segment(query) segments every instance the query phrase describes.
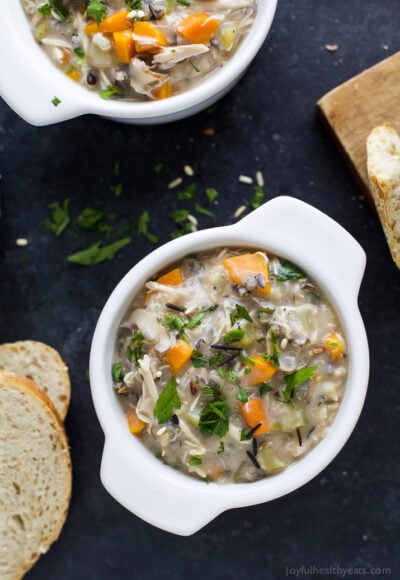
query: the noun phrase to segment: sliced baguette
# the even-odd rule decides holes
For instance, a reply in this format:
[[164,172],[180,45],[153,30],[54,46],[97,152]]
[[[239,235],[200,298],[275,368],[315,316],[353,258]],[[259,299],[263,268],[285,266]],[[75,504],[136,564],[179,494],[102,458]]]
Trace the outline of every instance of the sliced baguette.
[[0,580],[14,580],[22,577],[59,536],[67,514],[71,491],[71,479],[72,471],[67,439],[62,422],[50,400],[36,384],[28,379],[9,372],[0,371]]
[[62,419],[65,418],[68,408],[70,397],[70,381],[68,372],[68,368],[56,350],[40,342],[27,340],[13,343],[8,343],[0,345],[0,369],[13,372],[26,377],[32,380],[45,391],[52,401]]
[[367,139],[367,168],[371,191],[389,246],[394,261],[400,269],[400,137],[393,127],[387,124],[373,128]]

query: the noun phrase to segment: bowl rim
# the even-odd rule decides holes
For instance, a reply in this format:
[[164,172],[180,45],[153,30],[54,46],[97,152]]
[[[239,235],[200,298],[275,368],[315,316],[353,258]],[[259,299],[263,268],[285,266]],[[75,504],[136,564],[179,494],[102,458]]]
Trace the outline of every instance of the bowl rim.
[[[4,13],[0,23],[0,56],[5,55],[2,59],[2,73],[0,77],[0,94],[17,113],[30,123],[40,125],[54,123],[83,114],[95,114],[107,117],[142,122],[161,122],[169,117],[173,120],[184,111],[196,112],[210,105],[228,91],[243,74],[261,48],[270,30],[276,10],[278,0],[260,0],[251,30],[242,41],[242,50],[237,51],[225,65],[193,87],[182,93],[163,100],[146,102],[125,102],[121,100],[102,100],[98,94],[72,82],[53,64],[35,40],[19,0],[5,0]],[[63,101],[56,108],[50,101],[55,95]],[[26,89],[28,85],[30,98],[26,99]],[[15,74],[19,70],[23,75]]]
[[[320,211],[294,198],[278,197],[268,202],[234,225],[199,231],[163,245],[144,258],[129,271],[112,292],[101,314],[94,334],[91,351],[90,372],[93,402],[106,439],[101,472],[102,481],[108,491],[125,507],[154,525],[181,535],[193,533],[218,514],[227,509],[270,501],[297,489],[321,472],[337,455],[354,429],[363,405],[368,383],[369,361],[366,333],[357,304],[357,297],[366,262],[365,254],[357,242],[342,227]],[[321,286],[342,322],[350,355],[348,380],[345,393],[338,412],[325,437],[311,451],[278,474],[252,483],[218,485],[214,482],[207,486],[201,481],[164,465],[149,452],[141,442],[132,438],[121,419],[123,412],[117,400],[118,410],[112,403],[112,382],[109,370],[116,331],[118,324],[137,291],[151,275],[188,254],[219,246],[260,247],[298,264]],[[154,486],[157,492],[166,495],[167,486],[170,502],[179,492],[181,502],[185,493],[202,506],[183,521],[156,513],[128,497],[129,491],[120,489],[114,478],[122,462],[126,470],[127,445],[135,457],[135,462],[151,474],[157,473],[158,485]],[[308,227],[307,241],[293,249],[289,244],[271,243],[272,237],[278,233],[282,221],[298,219],[300,215],[320,235],[325,235],[326,240],[315,249],[318,254],[316,265],[312,265],[312,256],[301,262],[298,257],[304,249],[309,247],[312,236]],[[273,230],[267,243],[254,243],[267,233],[254,233],[256,224],[268,224],[268,228]],[[332,255],[339,250],[338,260],[321,262],[328,252]],[[346,287],[340,287],[338,270],[348,278]],[[144,478],[137,482],[136,491],[149,482]],[[296,236],[302,229],[294,227]],[[122,456],[116,459],[116,448]],[[347,260],[347,266],[343,264],[343,254]],[[322,266],[323,272],[319,275],[318,270]],[[141,499],[146,502],[146,492]],[[109,335],[115,332],[111,341]]]

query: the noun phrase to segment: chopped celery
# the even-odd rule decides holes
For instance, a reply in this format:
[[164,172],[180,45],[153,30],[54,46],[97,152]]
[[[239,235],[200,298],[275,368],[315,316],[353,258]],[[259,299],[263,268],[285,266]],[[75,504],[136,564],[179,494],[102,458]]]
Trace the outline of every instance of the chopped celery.
[[273,472],[284,468],[285,464],[276,454],[272,448],[267,446],[260,449],[258,453],[257,458],[262,468],[267,472]]

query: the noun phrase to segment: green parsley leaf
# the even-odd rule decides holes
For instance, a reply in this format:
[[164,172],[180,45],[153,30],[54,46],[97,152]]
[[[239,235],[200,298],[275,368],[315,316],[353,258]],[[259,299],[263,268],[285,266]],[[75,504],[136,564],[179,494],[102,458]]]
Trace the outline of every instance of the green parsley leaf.
[[186,325],[185,321],[181,318],[170,313],[168,313],[159,319],[162,325],[166,327],[169,331],[174,332],[172,331],[177,331],[181,338],[187,341],[187,338],[184,332]]
[[220,362],[222,362],[223,359],[224,361],[224,356],[220,353],[214,353],[210,358],[208,362],[210,367]]
[[103,247],[101,242],[96,242],[86,249],[78,252],[67,257],[67,261],[85,266],[92,266],[104,261],[113,259],[116,253],[131,242],[131,238],[124,238]]
[[206,188],[205,193],[208,199],[211,203],[218,197],[218,191],[214,188]]
[[115,197],[118,198],[122,195],[123,187],[122,183],[118,183],[118,184],[110,186],[110,190],[114,193]]
[[140,363],[139,362],[143,355],[141,350],[144,341],[144,337],[140,331],[136,331],[132,337],[130,343],[127,348],[127,352],[126,352],[129,362],[132,362],[132,358],[134,357],[136,366],[139,367]]
[[[122,93],[121,89],[115,86],[111,85],[109,85],[106,89],[102,89],[98,91],[99,96],[103,99],[106,100],[114,96]],[[94,1],[98,1],[96,0],[91,0]]]
[[291,403],[294,393],[295,389],[307,381],[310,380],[313,374],[317,369],[317,365],[312,367],[305,367],[301,369],[292,374],[284,376],[286,386],[282,393],[285,403]]
[[218,452],[217,453],[218,455],[223,453],[225,450],[225,448],[224,441],[220,441],[219,446]]
[[75,222],[77,226],[83,229],[88,230],[94,229],[98,224],[104,217],[104,212],[101,210],[89,207],[86,207],[78,216]]
[[164,163],[160,162],[154,166],[154,170],[156,174],[160,174],[164,167]]
[[248,399],[248,391],[245,389],[241,387],[240,388],[236,396],[237,400],[238,400],[243,403],[247,403]]
[[[199,429],[203,435],[211,435],[215,434],[222,438],[227,432],[229,428],[230,408],[226,401],[220,393],[218,387],[212,388],[213,396],[212,400],[206,404],[201,413],[199,421]],[[203,393],[207,392],[204,388]]]
[[183,236],[187,234],[192,233],[193,229],[192,228],[192,224],[188,221],[184,226],[179,229],[172,231],[170,234],[171,239],[175,239],[179,237]]
[[180,4],[184,6],[188,7],[192,4],[186,0],[176,0],[177,4]]
[[112,366],[112,376],[114,381],[119,382],[123,380],[124,376],[122,365],[119,361],[118,363],[114,363]]
[[200,325],[207,312],[201,312],[191,318],[190,319],[186,324],[186,327],[190,329],[192,329]]
[[253,322],[253,320],[245,307],[239,304],[236,304],[236,313],[231,313],[230,316],[231,326],[234,326],[235,322],[239,320],[243,319],[250,322]]
[[154,244],[158,242],[159,237],[157,235],[153,234],[148,231],[148,227],[150,223],[150,216],[147,210],[141,213],[137,221],[136,226],[137,232],[147,238],[150,242]]
[[266,393],[269,392],[274,391],[274,388],[267,384],[268,383],[264,383],[260,385],[259,389],[259,393],[261,397]]
[[238,380],[239,378],[237,374],[235,373],[230,369],[229,368],[226,372],[226,376],[230,382],[231,381],[234,382]]
[[241,431],[240,441],[247,441],[249,437],[250,429],[246,428],[243,428]]
[[303,279],[306,277],[303,272],[300,271],[297,267],[287,261],[286,263],[280,263],[277,268],[274,268],[271,273],[275,278],[279,282],[283,282],[289,280],[296,280]]
[[207,360],[205,359],[203,354],[198,350],[194,350],[191,357],[191,360],[194,367],[197,368],[205,367],[207,364]]
[[173,220],[175,223],[179,223],[184,222],[187,218],[189,214],[189,211],[185,209],[176,209],[171,212],[170,216]]
[[224,379],[225,377],[225,373],[224,369],[220,368],[217,368],[216,371],[218,375],[221,379]]
[[265,195],[265,194],[260,186],[256,186],[255,188],[255,192],[252,199],[250,203],[251,207],[254,209],[258,208],[262,203],[264,199]]
[[51,8],[50,4],[45,4],[39,7],[38,8],[38,12],[42,14],[43,15],[51,15]]
[[224,338],[224,343],[227,344],[231,344],[237,342],[238,342],[243,339],[245,333],[242,329],[238,328],[227,332]]
[[162,425],[164,423],[171,418],[174,413],[174,410],[177,410],[181,408],[181,400],[177,391],[177,385],[176,381],[173,376],[168,382],[166,386],[161,393],[158,399],[154,408],[154,414]]
[[189,466],[197,466],[201,464],[202,462],[202,456],[192,456],[188,463]]
[[215,217],[215,214],[211,211],[197,203],[196,202],[194,208],[197,213],[213,218]]
[[271,336],[272,354],[268,355],[264,354],[263,356],[265,360],[271,361],[275,366],[279,367],[280,353],[277,347],[277,340],[276,338],[275,333],[272,329],[270,335]]
[[45,223],[45,227],[47,231],[53,232],[56,236],[60,236],[64,232],[68,225],[70,221],[69,210],[69,205],[72,198],[66,198],[61,204],[57,202],[50,204],[48,207],[53,210],[51,218],[46,218]]
[[90,0],[86,10],[89,17],[94,19],[98,25],[106,16],[107,7],[99,0]]
[[62,101],[56,96],[51,100],[51,101],[54,106],[56,107],[60,105]]
[[76,58],[75,63],[76,65],[80,66],[83,64],[85,55],[84,51],[80,48],[79,47],[74,49],[74,54]]
[[177,194],[177,199],[180,200],[187,200],[192,199],[195,193],[196,189],[196,183],[194,182],[189,185],[183,191],[179,191]]
[[130,9],[133,10],[138,10],[142,9],[142,4],[141,0],[125,0],[125,2]]

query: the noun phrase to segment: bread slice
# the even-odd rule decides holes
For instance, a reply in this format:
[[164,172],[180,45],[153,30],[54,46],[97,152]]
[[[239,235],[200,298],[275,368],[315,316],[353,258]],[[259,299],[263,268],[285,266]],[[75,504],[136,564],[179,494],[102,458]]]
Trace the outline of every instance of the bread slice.
[[0,370],[7,370],[24,376],[32,380],[45,391],[52,401],[62,419],[66,417],[70,399],[70,380],[67,367],[56,350],[40,342],[27,340],[13,343],[8,343],[0,345]]
[[400,269],[400,136],[390,124],[384,124],[373,129],[367,139],[367,167],[371,191],[391,252],[394,261]]
[[71,464],[67,439],[61,420],[50,400],[36,384],[28,379],[9,372],[0,371],[0,580],[13,580],[22,577],[59,536],[67,514],[71,491]]

